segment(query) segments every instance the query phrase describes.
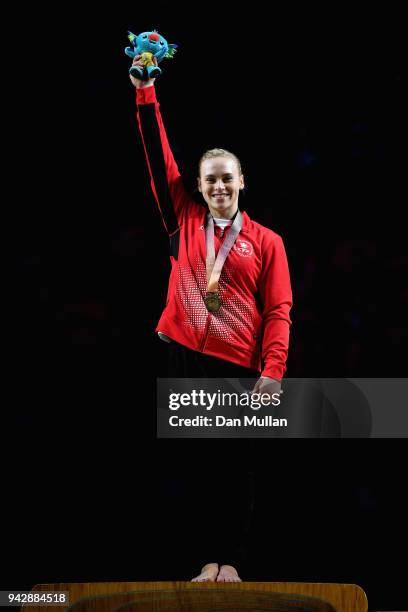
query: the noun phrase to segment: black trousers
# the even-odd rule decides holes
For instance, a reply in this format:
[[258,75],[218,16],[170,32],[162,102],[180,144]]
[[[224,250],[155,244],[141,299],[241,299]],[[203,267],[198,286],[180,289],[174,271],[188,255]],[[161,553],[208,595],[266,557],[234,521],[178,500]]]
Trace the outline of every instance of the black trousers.
[[[189,560],[192,572],[198,572],[201,566],[209,562],[232,565],[243,572],[247,562],[255,503],[255,474],[251,463],[250,440],[242,439],[194,439],[175,442],[180,447],[174,452],[178,459],[176,470],[168,465],[163,483],[174,523],[182,530],[179,539],[179,549]],[[168,378],[259,378],[259,372],[191,350],[175,342],[168,344]]]
[[259,378],[259,372],[242,366],[195,351],[191,350],[173,341],[168,344],[168,377],[203,378],[248,378],[250,377]]

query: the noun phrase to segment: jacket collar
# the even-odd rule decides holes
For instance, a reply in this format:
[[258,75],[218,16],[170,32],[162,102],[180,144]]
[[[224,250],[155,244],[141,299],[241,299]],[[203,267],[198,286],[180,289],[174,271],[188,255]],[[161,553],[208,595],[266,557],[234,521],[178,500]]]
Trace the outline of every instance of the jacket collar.
[[[245,211],[241,211],[243,220],[242,227],[240,231],[240,233],[249,233],[250,229],[251,220],[249,216]],[[203,214],[204,217],[202,225],[204,227],[206,227],[207,222],[208,208],[205,208]]]

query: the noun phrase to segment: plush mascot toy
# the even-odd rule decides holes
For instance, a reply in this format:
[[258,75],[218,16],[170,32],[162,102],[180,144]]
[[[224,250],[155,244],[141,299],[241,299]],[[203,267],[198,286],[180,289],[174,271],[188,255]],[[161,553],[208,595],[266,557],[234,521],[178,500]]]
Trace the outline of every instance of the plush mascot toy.
[[149,32],[144,32],[138,35],[128,32],[128,37],[133,47],[125,47],[125,54],[133,59],[137,55],[141,55],[141,60],[144,64],[144,70],[137,66],[132,66],[129,71],[132,76],[138,79],[147,80],[151,78],[155,78],[160,75],[162,71],[153,60],[154,56],[159,64],[164,59],[172,59],[177,49],[177,45],[168,43],[156,30]]

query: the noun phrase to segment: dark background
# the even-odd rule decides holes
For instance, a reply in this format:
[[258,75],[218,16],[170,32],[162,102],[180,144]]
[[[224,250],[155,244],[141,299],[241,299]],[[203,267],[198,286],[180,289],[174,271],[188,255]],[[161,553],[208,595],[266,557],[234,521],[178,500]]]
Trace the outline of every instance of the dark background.
[[[393,10],[278,10],[265,14],[226,2],[194,5],[160,2],[151,7],[133,7],[129,12],[96,7],[92,15],[67,5],[45,12],[37,8],[9,23],[20,43],[14,43],[15,85],[9,98],[13,111],[10,159],[16,163],[8,199],[15,217],[6,238],[11,238],[16,265],[13,269],[12,314],[4,323],[13,340],[7,355],[12,389],[3,412],[4,486],[4,587],[27,588],[38,582],[191,578],[200,568],[187,566],[182,547],[192,538],[160,493],[164,481],[174,496],[170,476],[187,463],[218,478],[227,478],[241,441],[155,440],[155,377],[165,373],[166,350],[153,333],[164,303],[169,269],[167,238],[153,199],[135,121],[134,93],[127,76],[130,61],[123,53],[128,28],[136,33],[154,28],[180,47],[174,61],[162,62],[163,75],[155,82],[170,141],[189,189],[194,189],[197,159],[206,148],[220,146],[233,150],[241,159],[248,189],[242,203],[250,216],[283,235],[295,291],[288,377],[402,377],[406,371],[407,258],[404,220],[406,146],[402,16]],[[364,587],[372,608],[406,606],[401,558],[406,553],[405,440],[276,440],[245,448],[244,458],[262,474],[250,574],[243,579],[351,582]]]

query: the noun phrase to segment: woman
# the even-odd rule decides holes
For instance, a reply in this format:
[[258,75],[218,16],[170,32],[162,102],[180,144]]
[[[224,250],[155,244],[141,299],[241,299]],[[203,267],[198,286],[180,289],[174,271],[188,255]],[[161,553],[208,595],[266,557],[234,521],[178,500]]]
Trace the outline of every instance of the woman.
[[[277,234],[255,222],[239,210],[239,196],[244,187],[244,178],[238,158],[226,149],[212,149],[203,155],[199,164],[198,188],[207,204],[207,209],[195,202],[186,191],[168,142],[155,92],[154,79],[143,81],[129,76],[136,89],[137,117],[151,177],[152,189],[170,239],[172,267],[166,305],[156,330],[161,339],[169,343],[169,377],[258,377],[253,392],[273,394],[280,390],[280,382],[286,369],[292,296],[286,255],[282,240]],[[240,581],[234,566],[222,566],[212,563],[205,566],[196,580]],[[144,67],[139,56],[135,56],[132,66]]]

